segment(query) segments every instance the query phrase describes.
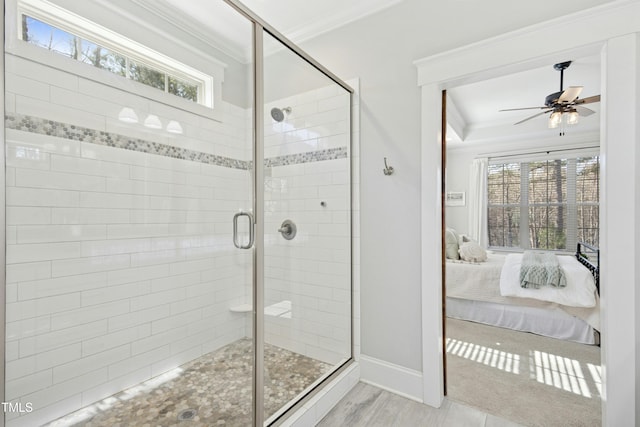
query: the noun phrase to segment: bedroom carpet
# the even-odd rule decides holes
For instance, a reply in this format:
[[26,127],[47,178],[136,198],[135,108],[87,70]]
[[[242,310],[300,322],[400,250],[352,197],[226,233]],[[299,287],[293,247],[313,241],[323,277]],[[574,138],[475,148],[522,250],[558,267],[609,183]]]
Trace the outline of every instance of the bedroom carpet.
[[526,426],[601,426],[601,387],[600,348],[480,324],[456,319],[446,318],[447,374],[447,392],[448,398]]

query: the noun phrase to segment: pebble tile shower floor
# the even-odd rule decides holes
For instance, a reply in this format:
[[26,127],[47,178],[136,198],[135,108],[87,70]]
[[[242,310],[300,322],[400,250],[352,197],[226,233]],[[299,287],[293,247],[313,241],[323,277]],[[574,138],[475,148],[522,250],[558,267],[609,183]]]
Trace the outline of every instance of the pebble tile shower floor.
[[[163,382],[151,380],[143,385],[121,392],[99,403],[53,422],[49,426],[121,427],[190,426],[247,426],[252,424],[252,343],[250,339],[242,339],[181,366],[175,377]],[[273,414],[290,400],[324,374],[330,370],[331,365],[265,343],[265,390],[264,401],[266,417]]]

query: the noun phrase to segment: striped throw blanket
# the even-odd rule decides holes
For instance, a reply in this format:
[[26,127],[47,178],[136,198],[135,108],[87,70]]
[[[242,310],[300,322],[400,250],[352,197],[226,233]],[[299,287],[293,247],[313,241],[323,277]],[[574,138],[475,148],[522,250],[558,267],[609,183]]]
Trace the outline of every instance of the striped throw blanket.
[[527,251],[523,254],[520,272],[520,284],[522,288],[539,288],[543,286],[550,286],[562,288],[566,286],[566,279],[563,271],[555,254],[547,252],[542,252]]

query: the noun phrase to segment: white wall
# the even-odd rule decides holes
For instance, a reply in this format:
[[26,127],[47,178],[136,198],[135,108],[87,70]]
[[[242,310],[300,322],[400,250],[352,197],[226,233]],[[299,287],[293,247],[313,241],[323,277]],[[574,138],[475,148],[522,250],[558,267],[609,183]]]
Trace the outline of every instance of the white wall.
[[603,181],[604,208],[602,212],[601,259],[602,266],[601,281],[601,301],[603,317],[602,353],[603,377],[606,404],[603,413],[604,424],[608,426],[637,425],[640,396],[638,388],[638,367],[640,363],[639,348],[638,310],[640,275],[638,260],[640,249],[640,241],[629,236],[637,237],[640,227],[640,220],[638,183],[640,132],[637,121],[640,114],[639,78],[640,68],[640,28],[636,27],[634,32],[607,40],[604,61],[606,68],[604,79],[607,90],[603,149],[604,170]]
[[445,174],[446,191],[465,192],[466,202],[465,206],[445,206],[445,220],[446,226],[454,229],[460,233],[468,234],[468,215],[469,197],[469,169],[473,160],[477,154],[476,150],[448,150],[446,157],[446,176]]
[[[418,371],[422,371],[421,312],[421,249],[420,228],[421,216],[420,193],[421,186],[420,147],[420,91],[416,85],[416,71],[412,61],[425,56],[450,49],[527,25],[605,2],[601,0],[556,2],[552,1],[517,3],[504,0],[485,2],[441,2],[436,5],[418,0],[406,0],[398,5],[302,43],[302,48],[342,78],[360,77],[361,86],[361,139],[362,277],[361,313],[362,354]],[[382,172],[384,156],[395,169],[394,176],[385,176]],[[439,286],[435,277],[433,286]]]

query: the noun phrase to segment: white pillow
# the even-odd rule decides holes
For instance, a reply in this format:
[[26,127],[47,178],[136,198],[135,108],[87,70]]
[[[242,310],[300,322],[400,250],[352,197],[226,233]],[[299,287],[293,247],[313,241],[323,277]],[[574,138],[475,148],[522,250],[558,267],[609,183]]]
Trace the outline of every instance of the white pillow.
[[461,259],[466,261],[477,262],[483,262],[487,260],[487,253],[485,249],[480,246],[477,242],[472,240],[463,243],[459,248],[459,254]]
[[459,234],[458,237],[458,245],[462,247],[463,243],[473,241],[473,239],[469,236],[465,234]]
[[446,258],[455,260],[460,259],[459,252],[458,254],[459,246],[458,241],[459,237],[455,229],[450,228],[446,228],[445,233],[445,254]]

